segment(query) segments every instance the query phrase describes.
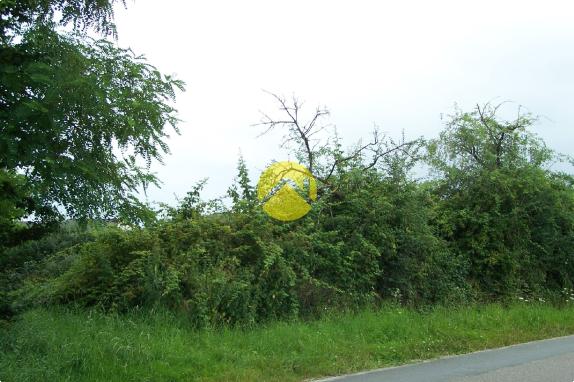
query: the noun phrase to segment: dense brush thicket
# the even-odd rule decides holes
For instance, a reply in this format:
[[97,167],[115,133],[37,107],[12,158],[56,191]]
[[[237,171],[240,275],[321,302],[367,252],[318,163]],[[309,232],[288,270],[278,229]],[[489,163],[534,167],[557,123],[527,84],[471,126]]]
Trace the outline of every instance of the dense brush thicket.
[[[264,213],[257,200],[244,163],[240,160],[238,177],[228,193],[232,202],[230,208],[217,201],[205,202],[200,199],[201,184],[194,188],[175,208],[164,207],[155,222],[145,227],[90,223],[83,227],[71,222],[33,239],[3,247],[0,260],[2,272],[2,314],[10,314],[38,304],[71,304],[123,311],[137,307],[151,308],[161,306],[185,312],[196,325],[249,324],[268,320],[315,316],[330,309],[348,309],[389,299],[406,304],[458,304],[486,300],[503,300],[516,297],[558,299],[574,286],[574,177],[549,170],[546,166],[558,157],[527,131],[533,121],[527,116],[508,123],[496,119],[492,108],[455,114],[439,138],[424,143],[418,153],[390,149],[376,166],[366,165],[372,160],[358,150],[351,156],[342,155],[339,144],[324,147],[313,158],[313,163],[300,160],[314,171],[321,182],[320,197],[306,217],[291,223],[276,222]],[[433,176],[423,182],[409,176],[411,168],[425,162],[432,170]],[[326,180],[318,166],[329,169],[329,157],[336,164]],[[25,227],[10,228],[19,236],[27,232]]]

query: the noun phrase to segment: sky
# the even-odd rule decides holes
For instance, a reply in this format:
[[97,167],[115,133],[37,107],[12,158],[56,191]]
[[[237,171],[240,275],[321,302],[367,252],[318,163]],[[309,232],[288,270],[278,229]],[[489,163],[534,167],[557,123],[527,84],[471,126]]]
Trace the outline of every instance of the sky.
[[246,161],[254,183],[270,161],[294,159],[288,152],[279,148],[280,132],[259,136],[263,129],[253,125],[261,121],[261,111],[277,116],[277,106],[265,91],[300,99],[310,114],[318,106],[326,106],[331,113],[329,118],[348,147],[361,138],[367,139],[374,125],[392,137],[400,137],[403,130],[407,138],[436,138],[456,105],[463,110],[470,110],[478,103],[510,101],[502,112],[514,117],[519,104],[540,118],[534,129],[552,149],[574,156],[574,3],[567,1],[380,1],[264,0],[260,1],[126,0],[127,9],[117,5],[115,12],[119,44],[143,55],[164,74],[172,74],[187,83],[187,91],[178,95],[176,107],[179,111],[181,135],[172,134],[168,142],[172,153],[164,158],[164,165],[155,164],[151,167],[163,183],[161,187],[148,190],[147,200],[172,204],[202,178],[209,178],[204,194],[207,199],[222,196],[233,181],[240,152]]

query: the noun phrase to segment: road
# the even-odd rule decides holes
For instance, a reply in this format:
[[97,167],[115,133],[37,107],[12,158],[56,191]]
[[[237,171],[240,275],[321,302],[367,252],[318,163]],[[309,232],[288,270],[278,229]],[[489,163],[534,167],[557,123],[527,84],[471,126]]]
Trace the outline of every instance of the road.
[[391,368],[381,369],[352,375],[323,379],[317,382],[448,382],[574,382],[574,336],[553,339],[533,342],[497,349],[489,350],[458,356],[446,357],[435,360]]

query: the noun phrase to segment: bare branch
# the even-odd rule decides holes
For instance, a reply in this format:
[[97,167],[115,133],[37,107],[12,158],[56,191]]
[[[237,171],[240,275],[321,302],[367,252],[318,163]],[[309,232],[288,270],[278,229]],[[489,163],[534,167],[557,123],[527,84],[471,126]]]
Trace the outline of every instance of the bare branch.
[[269,115],[262,113],[263,117],[260,125],[266,126],[266,130],[261,135],[265,134],[279,126],[286,127],[291,132],[291,136],[286,137],[281,145],[284,146],[290,142],[300,142],[306,154],[308,169],[313,173],[315,165],[314,146],[311,142],[311,137],[324,129],[327,126],[318,126],[317,122],[322,118],[329,115],[329,111],[326,109],[317,108],[311,120],[307,123],[303,123],[299,118],[300,110],[302,105],[297,98],[293,97],[289,105],[285,98],[273,93],[265,91],[269,94],[279,103],[280,107],[279,109],[287,115],[288,119],[276,120],[272,119]]
[[273,93],[267,92],[276,100],[284,117],[280,119],[275,119],[262,112],[262,120],[258,125],[265,126],[264,134],[278,127],[288,129],[281,144],[281,148],[290,143],[298,144],[302,154],[307,158],[307,167],[314,176],[334,192],[336,187],[332,184],[331,180],[336,170],[352,161],[358,160],[357,165],[360,171],[367,171],[375,167],[384,157],[393,153],[400,152],[412,158],[412,148],[418,140],[406,142],[403,137],[401,141],[397,143],[387,138],[375,127],[371,140],[364,144],[359,141],[357,146],[344,155],[338,148],[338,139],[335,135],[335,146],[328,138],[326,143],[322,144],[321,140],[313,138],[330,124],[320,124],[321,119],[330,115],[326,108],[317,107],[311,118],[306,122],[302,121],[300,112],[302,104],[294,96],[289,103],[285,98]]

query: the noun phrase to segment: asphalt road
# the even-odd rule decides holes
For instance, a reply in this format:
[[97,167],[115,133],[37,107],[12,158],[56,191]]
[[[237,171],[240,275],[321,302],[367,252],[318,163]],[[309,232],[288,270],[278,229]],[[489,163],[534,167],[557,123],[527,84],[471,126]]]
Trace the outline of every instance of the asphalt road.
[[574,382],[574,336],[539,341],[502,348],[478,352],[465,355],[448,357],[420,363],[391,368],[376,370],[352,375],[322,379],[321,382],[333,381],[344,382],[470,382]]

